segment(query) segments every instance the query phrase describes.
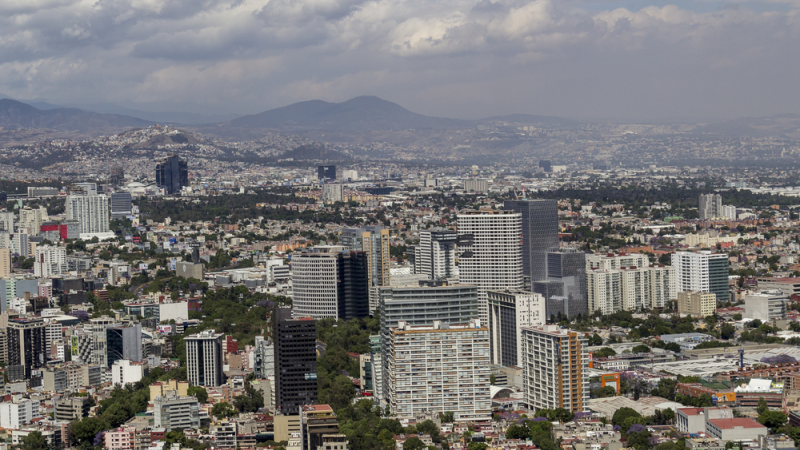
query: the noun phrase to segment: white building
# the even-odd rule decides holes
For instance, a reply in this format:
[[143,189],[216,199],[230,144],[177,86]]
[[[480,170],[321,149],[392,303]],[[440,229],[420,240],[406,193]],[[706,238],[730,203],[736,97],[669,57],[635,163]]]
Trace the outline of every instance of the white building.
[[16,429],[25,424],[29,424],[33,419],[40,417],[40,404],[39,400],[22,399],[17,401],[0,403],[0,427],[7,429]]
[[338,317],[339,312],[338,289],[338,262],[337,253],[342,251],[345,247],[333,246],[317,246],[314,251],[298,252],[293,254],[291,263],[292,273],[292,295],[294,310],[301,316],[308,316],[317,319],[328,317]]
[[224,381],[223,366],[222,337],[222,333],[217,334],[212,330],[207,330],[196,334],[188,336],[184,339],[186,344],[187,366],[187,376],[188,380],[192,385],[199,386],[214,387],[222,385]]
[[428,275],[430,280],[455,278],[458,274],[455,262],[456,258],[456,247],[457,235],[455,231],[442,229],[426,230],[420,232],[420,242],[415,248],[414,273]]
[[424,414],[452,411],[457,421],[491,421],[489,329],[478,320],[472,320],[469,324],[451,325],[436,321],[431,326],[412,326],[402,320],[390,332],[391,337],[388,370],[384,381],[388,383],[390,408],[397,417],[412,419]]
[[675,268],[676,292],[690,292],[695,291],[716,293],[717,302],[727,302],[730,297],[728,282],[728,270],[729,262],[727,254],[714,254],[709,251],[693,252],[679,251],[671,255],[671,265]]
[[25,207],[19,211],[19,223],[20,227],[28,228],[28,233],[33,236],[38,236],[42,223],[48,221],[49,217],[45,206],[41,206],[36,208]]
[[[646,266],[621,266],[617,268],[605,268],[587,269],[587,292],[589,309],[590,313],[600,310],[603,315],[612,314],[621,310],[634,311],[665,307],[668,301],[677,299],[677,293],[675,289],[675,269],[669,266]],[[601,267],[614,267],[610,259],[606,259],[603,264],[597,264]]]
[[342,171],[342,180],[345,181],[354,181],[358,180],[358,172],[355,170],[350,169],[346,169]]
[[727,205],[723,205],[722,210],[722,218],[723,218],[731,220],[736,220],[737,218],[737,213],[736,208],[735,206]]
[[85,235],[104,234],[109,234],[109,208],[108,197],[104,195],[69,195],[66,199],[66,214],[68,220],[76,220],[79,224],[79,231],[83,239]]
[[720,194],[701,194],[699,204],[699,218],[702,220],[707,220],[722,217],[722,199]]
[[469,192],[475,192],[488,193],[488,181],[485,179],[468,179],[463,181],[463,185],[464,191]]
[[333,183],[328,183],[323,185],[322,200],[327,203],[340,202],[344,202],[344,193],[343,184]]
[[622,309],[622,287],[621,274],[619,270],[599,269],[587,271],[587,287],[588,305],[589,313],[592,314],[596,311],[600,311],[602,315],[607,315],[612,314]]
[[781,320],[786,318],[787,306],[790,301],[788,297],[782,291],[776,290],[765,291],[745,296],[745,312],[744,317],[748,319],[758,319],[765,322],[775,319]]
[[611,253],[607,254],[586,254],[585,257],[587,271],[594,269],[609,270],[619,269],[623,267],[649,267],[650,263],[647,255],[638,253],[628,254],[618,254]]
[[167,431],[178,429],[186,430],[199,428],[200,424],[199,411],[199,404],[196,398],[192,397],[181,397],[177,395],[176,391],[171,391],[167,396],[157,396],[153,402],[153,425],[156,427],[162,427]]
[[124,387],[125,385],[135,383],[139,381],[145,376],[146,362],[133,362],[129,360],[124,360],[120,359],[115,361],[112,366],[112,384],[119,384]]
[[583,411],[586,407],[589,397],[588,360],[587,339],[583,334],[554,325],[546,325],[542,327],[522,327],[522,342],[523,393],[525,402],[532,411],[562,408],[575,412]]
[[15,228],[14,224],[15,222],[15,214],[12,212],[0,212],[0,231],[4,231],[10,234],[14,234]]
[[46,278],[67,273],[68,269],[66,258],[66,249],[61,247],[49,246],[37,246],[35,253],[34,264],[34,275],[37,277]]
[[459,260],[459,277],[462,283],[478,286],[479,292],[479,313],[483,323],[488,323],[488,298],[486,292],[490,290],[517,290],[523,288],[522,255],[522,214],[498,210],[489,211],[471,211],[457,215]]
[[546,322],[546,303],[543,295],[520,290],[516,291],[505,290],[507,291],[488,291],[490,342],[492,364],[498,364],[508,367],[515,366],[522,367],[522,342],[521,331],[524,326],[543,326]]

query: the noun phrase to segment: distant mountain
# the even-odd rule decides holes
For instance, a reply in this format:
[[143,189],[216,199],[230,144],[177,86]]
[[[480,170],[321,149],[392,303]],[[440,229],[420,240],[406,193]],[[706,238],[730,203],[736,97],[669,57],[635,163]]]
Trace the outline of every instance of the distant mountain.
[[5,98],[0,100],[0,127],[7,129],[34,128],[50,129],[62,131],[85,131],[97,129],[132,127],[142,127],[152,125],[151,122],[132,117],[112,114],[101,114],[69,108],[61,108],[45,110],[11,99]]
[[195,113],[180,111],[164,112],[140,110],[126,107],[114,104],[96,104],[90,105],[77,105],[82,109],[107,114],[117,114],[129,116],[156,123],[163,124],[172,124],[195,125],[210,124],[232,120],[242,116],[238,114],[218,113],[213,112],[203,113]]
[[695,128],[694,133],[705,134],[731,136],[765,137],[774,136],[783,136],[796,138],[800,138],[800,115],[796,114],[783,114],[767,117],[751,117],[731,120],[699,126]]
[[362,96],[340,103],[331,103],[319,100],[306,101],[252,115],[244,116],[219,125],[225,128],[257,128],[289,131],[306,130],[326,130],[349,131],[421,129],[449,129],[468,128],[475,125],[472,121],[431,117],[414,113],[394,103],[372,96]]

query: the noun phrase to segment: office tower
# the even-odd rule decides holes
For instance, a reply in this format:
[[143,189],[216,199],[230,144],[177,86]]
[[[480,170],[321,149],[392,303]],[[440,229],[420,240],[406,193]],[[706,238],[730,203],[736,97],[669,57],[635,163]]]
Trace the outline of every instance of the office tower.
[[11,272],[11,253],[10,249],[6,248],[0,248],[0,278],[6,278],[10,276]]
[[110,197],[111,207],[111,219],[119,219],[124,218],[132,214],[132,205],[131,194],[128,192],[119,192],[117,193],[112,193]]
[[176,155],[172,155],[156,165],[156,185],[164,188],[166,194],[170,195],[180,193],[183,187],[189,186],[188,175],[188,168],[187,161],[182,159]]
[[546,325],[542,327],[523,327],[522,332],[522,350],[523,390],[524,400],[530,410],[552,409],[563,408],[573,412],[581,412],[586,408],[589,396],[587,339],[583,334],[554,325]]
[[701,194],[699,204],[699,217],[701,220],[705,220],[722,217],[722,197],[718,194]]
[[45,367],[47,350],[46,346],[45,325],[41,318],[9,318],[7,330],[8,352],[8,368],[14,367],[18,370],[11,370],[9,373],[20,374],[22,379],[30,379],[32,370]]
[[320,405],[303,405],[300,414],[301,441],[300,450],[319,450],[323,443],[323,436],[339,434],[338,420],[332,408],[326,404]]
[[558,249],[559,243],[558,207],[556,200],[540,199],[532,199],[530,200],[521,200],[505,201],[504,206],[505,210],[521,213],[522,247],[522,267],[524,275],[530,277],[531,282],[547,280],[547,252],[553,249]]
[[207,330],[196,334],[191,335],[185,338],[187,359],[187,378],[191,385],[214,387],[224,384],[222,344],[222,333],[217,334],[212,330]]
[[335,183],[328,183],[323,185],[322,201],[327,203],[342,202],[344,201],[344,191],[343,184]]
[[46,246],[37,246],[35,253],[34,266],[34,274],[36,277],[47,278],[57,275],[63,274],[68,272],[66,257],[66,249],[59,247],[44,245]]
[[544,297],[540,294],[519,290],[514,291],[506,290],[502,291],[488,291],[490,340],[491,358],[492,363],[508,367],[522,367],[521,342],[521,327],[545,325],[547,318]]
[[49,221],[49,217],[46,208],[42,207],[35,208],[25,207],[19,211],[19,226],[28,229],[28,234],[32,236],[38,236],[43,222]]
[[777,290],[763,291],[745,296],[745,309],[744,316],[749,319],[757,319],[763,322],[786,319],[787,305],[791,302],[790,298],[781,291]]
[[456,421],[474,422],[491,420],[489,329],[478,319],[473,319],[467,324],[456,325],[435,321],[432,325],[414,326],[402,321],[390,329],[390,351],[387,356],[388,364],[385,380],[389,393],[389,407],[398,419],[413,419],[425,414],[453,412]]
[[79,234],[105,233],[109,231],[109,214],[108,197],[104,195],[69,195],[66,199],[66,209],[67,219],[77,221],[79,225]]
[[330,165],[328,166],[318,166],[318,178],[320,181],[331,180],[336,180],[336,165]]
[[27,198],[51,197],[59,195],[59,189],[54,187],[27,187]]
[[339,239],[339,244],[352,250],[365,252],[368,257],[368,264],[369,280],[368,284],[369,294],[369,309],[370,315],[377,307],[377,288],[381,286],[387,286],[391,285],[390,266],[390,229],[379,226],[368,226],[360,228],[346,228],[342,230]]
[[459,278],[464,283],[478,286],[479,292],[479,313],[483,323],[488,323],[488,308],[486,291],[490,290],[519,289],[523,286],[523,268],[521,238],[521,215],[515,212],[491,210],[466,212],[457,215],[458,233],[458,243],[460,255]]
[[109,179],[109,183],[114,186],[120,186],[124,184],[124,170],[122,166],[117,166],[112,169]]
[[728,270],[729,262],[727,254],[713,254],[709,251],[702,251],[697,253],[681,251],[671,255],[671,264],[675,269],[676,288],[678,292],[688,292],[692,291],[709,292],[716,294],[717,303],[728,302],[730,298],[728,282]]
[[[585,316],[588,312],[588,305],[586,288],[585,252],[573,249],[565,249],[557,251],[551,251],[547,253],[547,259],[548,281],[561,283],[562,287],[562,295],[565,299],[563,314],[571,318],[580,315]],[[552,311],[547,311],[549,316]]]
[[678,292],[678,314],[687,314],[696,317],[706,317],[715,314],[716,308],[716,296],[712,293],[704,293],[696,291],[694,292]]
[[117,360],[128,360],[136,362],[142,361],[142,351],[141,324],[137,324],[128,326],[110,326],[106,328],[106,338],[107,360],[106,365],[111,368]]
[[428,275],[429,279],[435,280],[440,279],[449,279],[457,276],[455,261],[455,250],[457,238],[457,234],[455,231],[442,229],[435,229],[433,230],[420,232],[420,243],[415,248],[414,273]]
[[547,160],[540,160],[539,163],[539,167],[543,172],[550,173],[552,172],[552,166],[551,161]]
[[14,225],[15,221],[15,214],[12,212],[0,212],[0,231],[4,231],[10,234],[14,234],[15,229]]
[[254,361],[253,368],[256,378],[263,379],[273,379],[275,375],[275,353],[274,343],[270,340],[266,340],[261,336],[256,336],[255,338]]
[[291,309],[285,308],[277,308],[273,314],[273,337],[275,341],[275,378],[276,408],[284,414],[297,415],[303,405],[317,404],[316,327],[315,321],[309,317],[301,317],[293,318]]
[[369,277],[367,253],[362,251],[350,251],[341,246],[318,246],[293,254],[292,261],[293,304],[297,314],[317,319],[331,317],[347,320],[369,315]]
[[4,191],[0,191],[0,202],[5,202],[8,200],[8,196],[7,192]]
[[[402,321],[415,326],[430,326],[436,321],[453,324],[465,324],[479,316],[478,287],[473,285],[449,284],[441,281],[426,281],[416,285],[384,287],[379,287],[379,309],[381,324],[380,344],[382,353],[374,365],[378,380],[386,378],[382,375],[388,370],[388,354],[391,350],[390,345],[390,328]],[[382,395],[383,400],[388,398],[387,384],[383,383],[383,392],[376,390],[376,395]]]

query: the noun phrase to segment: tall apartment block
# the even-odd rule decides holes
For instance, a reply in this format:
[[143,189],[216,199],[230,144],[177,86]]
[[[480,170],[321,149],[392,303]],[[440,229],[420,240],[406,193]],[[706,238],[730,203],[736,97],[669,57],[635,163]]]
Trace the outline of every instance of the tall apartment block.
[[327,183],[323,185],[322,192],[322,200],[327,203],[344,202],[344,188],[343,184],[339,183]]
[[521,213],[497,210],[463,212],[457,215],[458,233],[458,245],[460,253],[459,277],[463,283],[477,286],[479,291],[479,313],[483,323],[488,323],[488,304],[486,292],[490,290],[519,289],[523,288],[522,225]]
[[346,228],[342,230],[339,239],[339,244],[347,247],[351,250],[366,252],[368,259],[369,283],[369,313],[374,312],[377,307],[378,298],[376,289],[381,286],[387,286],[391,285],[390,264],[390,229],[378,226],[369,226],[361,228]]
[[589,398],[587,338],[583,334],[554,325],[546,325],[542,327],[523,327],[522,332],[522,342],[523,393],[525,402],[532,411],[562,408],[575,412],[584,411]]
[[101,233],[109,232],[109,212],[108,197],[104,195],[68,195],[66,199],[66,211],[67,219],[77,221],[79,225],[79,230],[80,234]]
[[488,291],[491,360],[493,364],[498,364],[508,367],[522,367],[521,343],[522,345],[521,332],[522,328],[528,326],[543,326],[547,320],[545,300],[541,294],[519,290],[515,291],[506,290],[504,291]]
[[10,276],[11,272],[11,250],[8,248],[0,248],[0,278],[6,278]]
[[318,319],[329,317],[340,318],[345,320],[369,316],[369,265],[367,251],[350,251],[341,246],[318,246],[293,254],[292,262],[293,304],[297,314]]
[[431,326],[414,326],[402,321],[390,330],[390,351],[387,356],[389,368],[383,381],[388,385],[390,410],[399,418],[416,418],[423,414],[452,411],[457,421],[491,421],[489,329],[475,318],[467,324],[455,325],[435,321]]
[[[420,285],[384,287],[379,288],[379,309],[381,321],[381,358],[375,358],[373,366],[379,381],[386,378],[382,375],[388,370],[388,355],[391,350],[390,344],[391,338],[390,329],[402,321],[413,326],[430,326],[436,321],[453,324],[464,324],[478,317],[478,288],[474,285],[448,284],[441,281],[420,282]],[[384,399],[388,398],[388,391],[379,392],[376,387],[376,395],[382,395]],[[381,383],[385,390],[387,384]]]
[[156,165],[156,185],[164,188],[166,194],[172,195],[180,192],[183,187],[189,186],[188,175],[188,165],[186,160],[182,160],[178,155],[172,155]]
[[709,292],[716,294],[717,303],[729,301],[730,297],[728,282],[728,274],[729,260],[727,254],[714,254],[709,251],[699,252],[676,252],[671,255],[672,266],[675,268],[676,286],[678,292],[688,292],[692,291]]
[[44,206],[36,208],[25,207],[19,211],[19,226],[21,227],[28,228],[28,233],[32,236],[37,236],[39,235],[42,223],[46,222],[50,219]]
[[677,299],[677,293],[675,287],[675,269],[670,266],[660,266],[640,267],[633,266],[616,269],[588,269],[587,274],[587,288],[589,312],[593,313],[599,310],[602,315],[612,314],[621,310],[633,311],[665,307],[668,301]]
[[558,205],[557,200],[543,199],[531,199],[529,200],[509,200],[504,203],[505,210],[521,214],[522,246],[523,272],[525,276],[530,277],[531,282],[548,280],[547,253],[552,250],[557,250],[559,245]]
[[15,214],[12,212],[0,212],[0,231],[4,231],[8,233],[13,234],[15,230]]
[[18,379],[30,379],[32,370],[45,367],[47,351],[44,320],[39,318],[15,318],[8,321],[7,333],[9,377],[12,381]]
[[214,332],[214,330],[207,330],[205,331],[185,337],[187,361],[187,377],[189,382],[193,385],[215,387],[224,384],[222,344],[223,334]]
[[426,275],[432,280],[449,279],[457,277],[457,268],[455,263],[457,235],[456,231],[441,229],[420,231],[420,241],[414,250],[414,273]]
[[292,310],[285,308],[277,308],[273,314],[273,337],[275,341],[275,398],[276,408],[284,414],[298,415],[303,405],[317,404],[316,326],[315,321],[309,317],[292,318]]
[[34,265],[34,276],[42,278],[48,278],[53,276],[68,273],[68,268],[66,258],[66,249],[62,247],[48,246],[36,246]]
[[723,207],[721,194],[701,194],[699,201],[699,218],[702,220],[706,220],[714,218],[719,218],[723,217],[722,212]]

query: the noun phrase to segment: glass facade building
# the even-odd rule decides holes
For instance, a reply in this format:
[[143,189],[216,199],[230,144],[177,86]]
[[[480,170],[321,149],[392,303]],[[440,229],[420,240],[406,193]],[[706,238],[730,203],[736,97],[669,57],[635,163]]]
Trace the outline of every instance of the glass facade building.
[[522,214],[522,244],[523,274],[530,277],[531,282],[546,280],[548,276],[547,263],[547,252],[553,249],[558,249],[559,244],[558,231],[558,205],[556,200],[545,199],[510,200],[504,203],[504,209]]

